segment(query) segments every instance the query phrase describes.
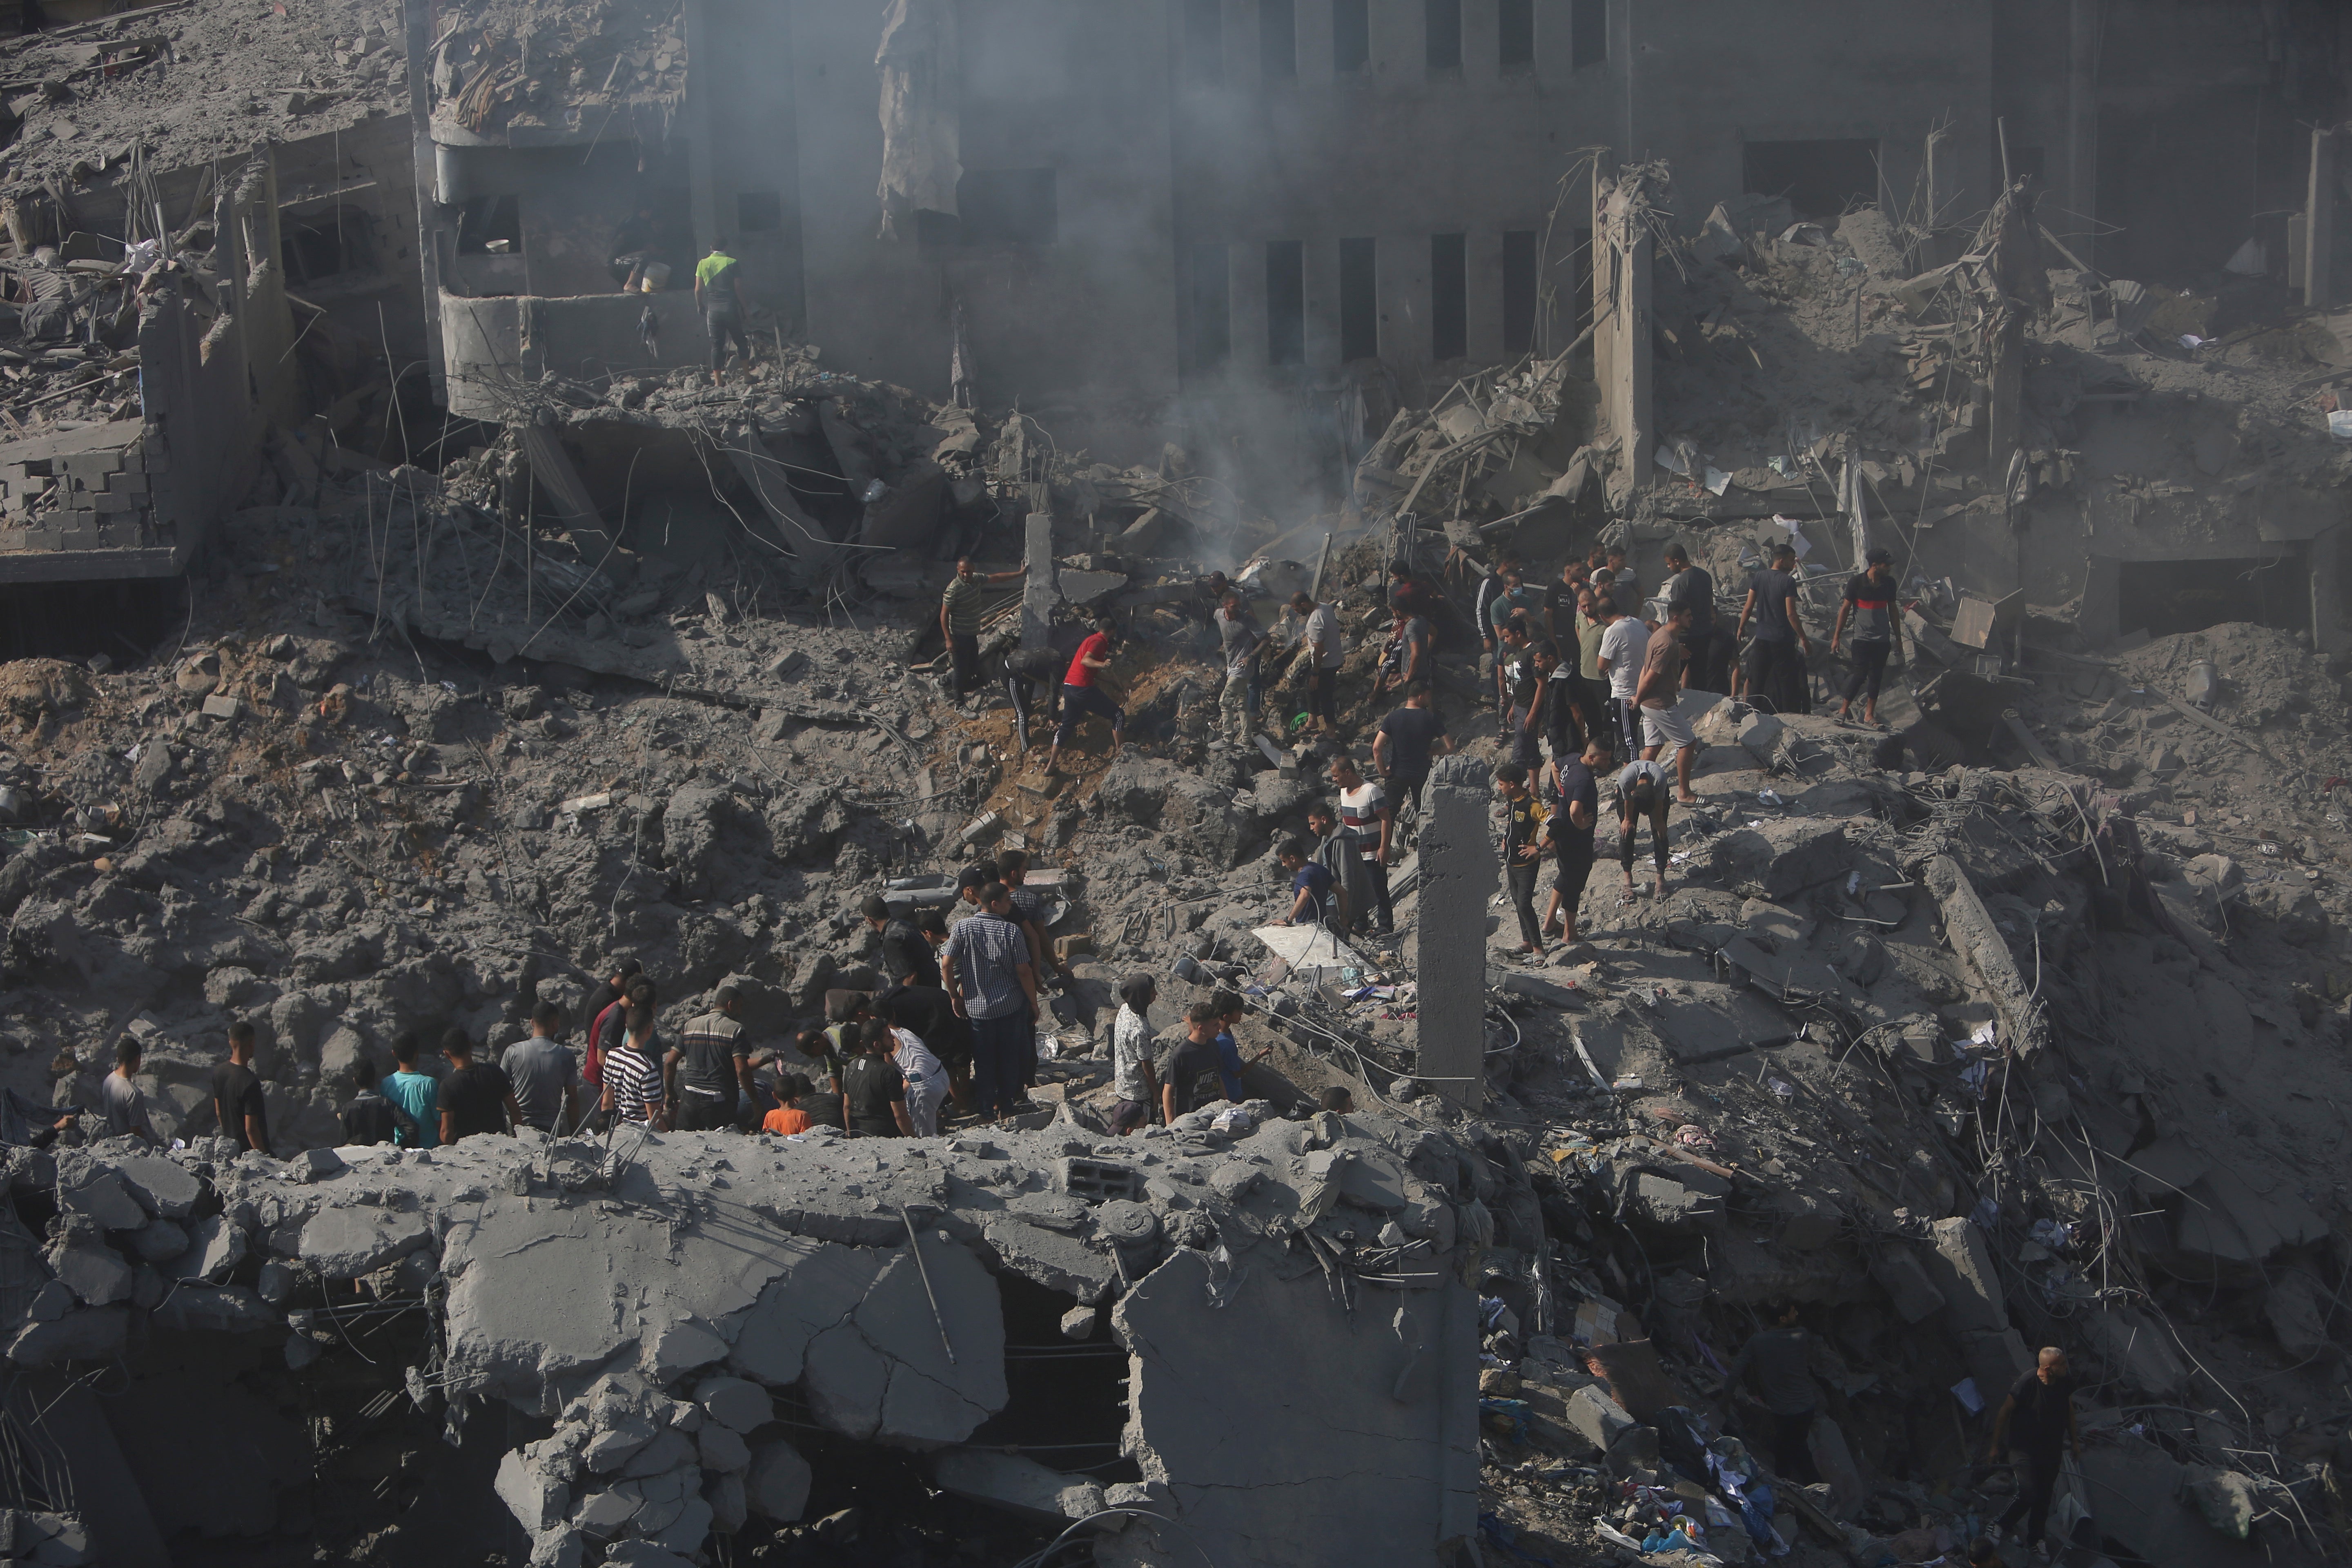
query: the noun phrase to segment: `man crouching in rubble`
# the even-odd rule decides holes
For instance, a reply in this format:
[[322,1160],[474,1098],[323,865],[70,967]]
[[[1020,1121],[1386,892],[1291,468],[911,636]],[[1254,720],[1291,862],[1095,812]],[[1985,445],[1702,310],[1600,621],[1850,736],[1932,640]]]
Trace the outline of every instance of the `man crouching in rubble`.
[[2079,1436],[2071,1399],[2077,1383],[2070,1374],[2066,1354],[2056,1346],[2041,1349],[2035,1371],[2022,1376],[2013,1384],[1997,1415],[1988,1458],[1998,1464],[2013,1439],[2011,1456],[2020,1467],[2020,1489],[2012,1503],[1989,1531],[1997,1542],[2000,1531],[2023,1521],[2022,1542],[2042,1561],[2052,1556],[2043,1531],[2065,1451],[2080,1456]]

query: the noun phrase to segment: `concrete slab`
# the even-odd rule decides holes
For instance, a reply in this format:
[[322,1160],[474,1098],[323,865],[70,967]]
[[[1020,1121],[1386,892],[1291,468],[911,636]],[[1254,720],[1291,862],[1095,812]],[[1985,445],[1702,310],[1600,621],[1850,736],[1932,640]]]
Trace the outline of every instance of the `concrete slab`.
[[1056,1528],[1098,1514],[1106,1504],[1102,1486],[1087,1478],[1056,1471],[1025,1457],[982,1449],[951,1449],[940,1455],[934,1464],[934,1479],[943,1490]]
[[1793,1039],[1799,1032],[1788,1017],[1751,991],[1711,983],[1685,984],[1666,988],[1664,997],[1641,1012],[1642,1018],[1654,1030],[1675,1062],[1688,1065],[1716,1060]]

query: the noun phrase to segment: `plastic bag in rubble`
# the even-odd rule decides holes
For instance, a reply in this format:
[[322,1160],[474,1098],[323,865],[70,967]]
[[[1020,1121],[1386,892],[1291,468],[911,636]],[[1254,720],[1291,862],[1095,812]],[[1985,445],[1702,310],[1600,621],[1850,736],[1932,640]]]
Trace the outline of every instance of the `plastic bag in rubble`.
[[1256,1113],[1245,1106],[1233,1106],[1218,1113],[1212,1123],[1212,1131],[1236,1137],[1244,1137],[1255,1131],[1258,1121]]
[[1035,1051],[1037,1059],[1042,1061],[1060,1059],[1061,1047],[1058,1036],[1041,1029],[1035,1032]]

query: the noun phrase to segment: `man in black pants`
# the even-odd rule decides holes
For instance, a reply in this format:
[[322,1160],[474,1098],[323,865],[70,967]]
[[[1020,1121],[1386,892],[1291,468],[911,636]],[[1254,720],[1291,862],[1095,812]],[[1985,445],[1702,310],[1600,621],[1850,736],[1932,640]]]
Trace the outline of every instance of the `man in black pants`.
[[[1364,780],[1353,758],[1343,752],[1331,760],[1330,775],[1339,792],[1339,806],[1342,826],[1358,851],[1371,893],[1370,905],[1376,914],[1375,933],[1385,936],[1393,933],[1393,911],[1386,868],[1393,861],[1394,811],[1380,786]],[[1360,931],[1365,910],[1360,907],[1356,912]]]
[[731,986],[722,986],[714,996],[714,1010],[689,1019],[665,1061],[669,1103],[677,1109],[676,1126],[679,1131],[719,1131],[734,1124],[739,1108],[739,1091],[756,1094],[756,1081],[749,1064],[750,1045],[744,1027],[738,1019],[740,994]]
[[2014,1529],[2021,1518],[2023,1522],[2022,1542],[2031,1550],[2039,1549],[2065,1452],[2072,1451],[2079,1459],[2079,1438],[2071,1398],[2077,1385],[2062,1349],[2047,1346],[2040,1351],[2036,1369],[2013,1384],[1998,1414],[1988,1458],[1998,1464],[2007,1452],[2021,1465],[2021,1487],[2013,1501],[1997,1522],[1995,1531]]
[[1419,811],[1423,792],[1435,757],[1450,752],[1444,719],[1434,710],[1433,689],[1427,682],[1416,682],[1406,689],[1404,704],[1382,720],[1373,740],[1373,765],[1391,800],[1410,799]]
[[969,557],[958,560],[956,574],[943,592],[940,617],[940,631],[950,651],[953,676],[952,697],[959,701],[982,679],[978,640],[984,623],[986,589],[1022,579],[1027,570],[1026,564],[1014,571],[982,574]]
[[1555,752],[1553,770],[1557,806],[1549,826],[1556,861],[1556,881],[1544,922],[1547,934],[1557,934],[1563,942],[1574,942],[1581,899],[1595,859],[1594,836],[1597,826],[1598,792],[1596,770],[1606,765],[1612,756],[1607,742],[1596,735],[1589,740],[1581,760],[1561,760],[1561,754]]
[[1876,706],[1892,646],[1892,623],[1895,602],[1891,552],[1879,546],[1866,552],[1866,570],[1848,581],[1833,628],[1830,652],[1835,655],[1851,619],[1853,626],[1852,653],[1854,668],[1837,717],[1843,720],[1849,716],[1853,700],[1866,693],[1865,722],[1877,724]]
[[1735,1397],[1743,1392],[1739,1386],[1744,1374],[1753,1372],[1759,1399],[1772,1421],[1771,1448],[1776,1471],[1781,1479],[1802,1486],[1821,1479],[1810,1452],[1810,1438],[1818,1411],[1818,1391],[1809,1369],[1812,1338],[1799,1325],[1799,1307],[1790,1302],[1778,1310],[1775,1325],[1752,1335],[1728,1370]]
[[1655,761],[1635,760],[1621,772],[1618,781],[1620,820],[1620,856],[1624,883],[1621,902],[1631,903],[1635,899],[1633,872],[1635,836],[1639,821],[1645,816],[1650,820],[1653,840],[1652,852],[1655,872],[1654,897],[1662,897],[1665,889],[1668,856],[1667,821],[1673,799],[1672,775]]
[[1049,730],[1058,717],[1059,678],[1065,663],[1063,656],[1050,647],[1010,651],[1004,656],[1005,689],[1016,713],[1016,734],[1024,753],[1029,749],[1032,711],[1045,719]]
[[1506,823],[1503,855],[1508,889],[1523,938],[1517,952],[1538,957],[1543,952],[1542,932],[1534,910],[1534,897],[1540,870],[1546,810],[1527,785],[1528,770],[1515,761],[1499,765],[1492,773],[1496,791],[1505,805]]

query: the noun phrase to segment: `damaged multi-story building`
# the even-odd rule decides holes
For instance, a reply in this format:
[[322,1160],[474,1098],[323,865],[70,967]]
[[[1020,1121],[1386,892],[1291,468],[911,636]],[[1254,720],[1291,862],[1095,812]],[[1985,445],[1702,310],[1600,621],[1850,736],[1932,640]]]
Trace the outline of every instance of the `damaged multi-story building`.
[[[978,1564],[1675,1562],[1675,1519],[1718,1562],[1958,1563],[1999,1519],[2005,1568],[2032,1560],[1994,1423],[2048,1345],[2073,1357],[2079,1447],[2050,1521],[2070,1565],[2341,1562],[2352,1539],[2343,1382],[2352,885],[2341,488],[2352,454],[2345,16],[2303,0],[1730,5],[1695,0],[192,0],[140,8],[48,0],[0,16],[0,1558],[53,1563]],[[363,1142],[404,1041],[513,1045],[549,1005],[576,1043],[625,964],[655,977],[662,1040],[735,994],[757,1110],[839,1066],[807,1031],[928,985],[893,922],[963,913],[959,872],[1022,851],[1048,986],[1022,1110],[995,1125],[952,1106],[943,1137],[609,1129]],[[1672,542],[1708,572],[1727,637],[1768,551],[1798,550],[1802,700],[1687,689],[1695,799],[1623,831],[1612,767],[1570,942],[1520,952],[1491,808],[1499,776],[1473,586],[1510,553],[1546,580],[1614,545],[1652,589]],[[1442,598],[1433,699],[1454,747],[1396,830],[1392,931],[1295,924],[1294,844],[1353,760],[1378,772],[1391,562]],[[1334,607],[1338,733],[1308,733],[1310,672],[1279,642],[1231,735],[1214,569],[1272,626],[1295,591]],[[1118,1049],[1139,974],[1155,1070],[1176,1071],[1196,1003],[1239,998],[1234,1059],[1133,1128]],[[1846,580],[1882,549],[1898,584],[1883,728],[1841,721]],[[1049,773],[1030,702],[1106,621],[1122,728],[1077,724]],[[692,280],[714,247],[736,258],[751,360],[717,375]],[[232,1023],[252,1025],[268,1148],[238,1151],[214,1090]],[[1794,1310],[1811,1413],[1759,1405],[1740,1352]],[[941,596],[961,556],[980,562],[982,689],[961,689]],[[131,1086],[152,1142],[109,1122]]]

